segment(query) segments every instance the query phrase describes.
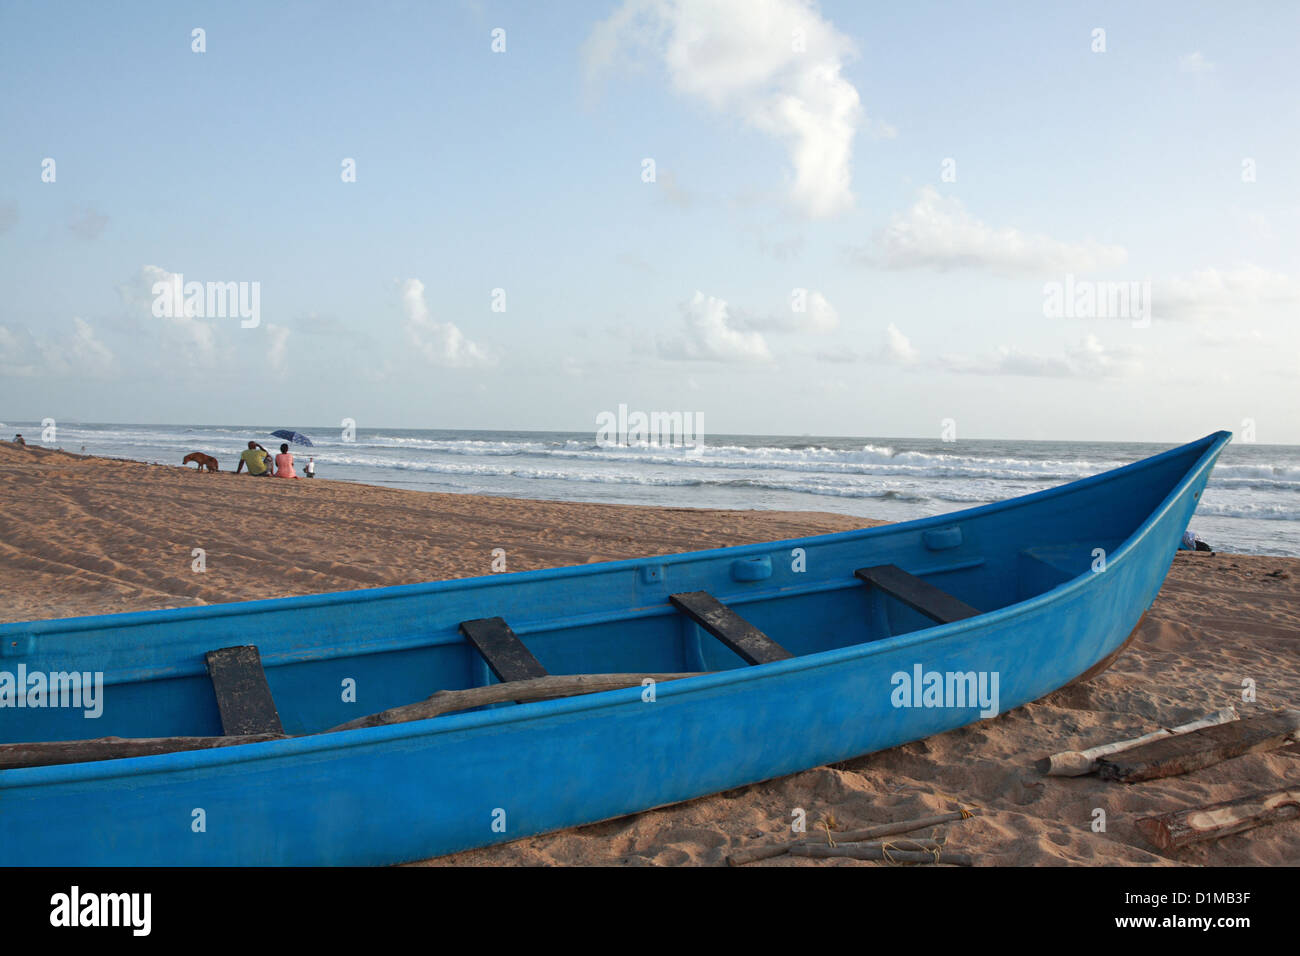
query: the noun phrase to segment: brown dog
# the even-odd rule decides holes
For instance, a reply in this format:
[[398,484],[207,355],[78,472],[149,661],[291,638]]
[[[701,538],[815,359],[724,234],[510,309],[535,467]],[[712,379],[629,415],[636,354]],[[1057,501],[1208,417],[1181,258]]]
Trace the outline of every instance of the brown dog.
[[184,457],[183,464],[187,464],[191,462],[196,462],[196,470],[206,470],[210,472],[215,472],[219,471],[218,461],[213,457],[200,452],[193,452]]

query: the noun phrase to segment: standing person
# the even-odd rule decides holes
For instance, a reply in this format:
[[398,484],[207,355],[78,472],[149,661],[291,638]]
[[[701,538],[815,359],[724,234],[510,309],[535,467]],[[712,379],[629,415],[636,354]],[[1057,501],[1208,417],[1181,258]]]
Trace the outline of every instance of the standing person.
[[265,448],[258,443],[250,440],[246,450],[241,453],[235,474],[240,474],[247,464],[249,474],[258,477],[270,476],[270,470],[267,465],[269,454]]
[[299,478],[294,469],[294,461],[293,456],[289,451],[289,447],[287,443],[282,443],[280,447],[280,454],[276,455],[275,460],[276,469],[274,473],[274,477],[283,478]]
[[309,461],[305,468],[305,477],[310,478],[314,478],[315,474],[314,457],[309,457]]

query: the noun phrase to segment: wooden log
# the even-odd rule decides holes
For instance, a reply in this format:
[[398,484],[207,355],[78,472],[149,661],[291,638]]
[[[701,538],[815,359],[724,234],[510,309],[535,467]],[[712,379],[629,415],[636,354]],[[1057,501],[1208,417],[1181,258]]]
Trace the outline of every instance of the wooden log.
[[1165,728],[1134,738],[1096,746],[1082,751],[1063,751],[1041,759],[1035,765],[1037,770],[1050,776],[1078,776],[1093,772],[1099,758],[1124,751],[1156,739],[1183,734],[1206,727],[1230,722],[1239,718],[1235,710],[1230,706],[1198,719],[1172,728]]
[[837,846],[798,845],[790,849],[790,855],[815,858],[849,858],[862,860],[885,861],[896,863],[916,863],[929,864],[938,863],[965,866],[973,866],[973,858],[967,854],[953,853],[945,850],[931,851],[913,851],[860,844]]
[[[554,699],[641,685],[647,679],[662,682],[703,675],[692,673],[671,674],[618,674],[562,675],[459,690],[439,691],[424,701],[365,716],[321,732],[325,733],[404,722],[505,701],[528,701]],[[0,770],[154,755],[283,739],[289,736],[281,734],[251,734],[238,736],[185,736],[158,738],[130,738],[108,737],[89,740],[0,744]]]
[[1186,846],[1198,842],[1217,839],[1263,825],[1300,817],[1300,789],[1290,788],[1255,793],[1227,801],[1139,819],[1136,824],[1139,831],[1156,847],[1167,850]]
[[231,746],[287,738],[282,734],[248,734],[235,736],[191,736],[156,738],[132,738],[108,737],[86,740],[0,744],[0,770],[116,759]]
[[1104,779],[1131,783],[1188,773],[1237,756],[1274,749],[1285,744],[1300,731],[1300,710],[1285,709],[1150,742],[1098,760],[1098,774]]
[[458,690],[439,691],[422,701],[362,717],[328,729],[326,733],[425,719],[447,713],[507,701],[523,702],[545,700],[638,686],[648,679],[657,683],[699,676],[706,672],[694,673],[553,675],[539,678]]
[[[949,822],[961,820],[974,815],[974,811],[964,810],[929,816],[908,821],[900,821],[839,833],[831,832],[830,837],[838,843],[860,842],[878,837],[906,833]],[[799,846],[826,844],[826,836],[804,838],[800,840],[742,850],[728,856],[726,861],[733,866],[738,866],[784,854]]]

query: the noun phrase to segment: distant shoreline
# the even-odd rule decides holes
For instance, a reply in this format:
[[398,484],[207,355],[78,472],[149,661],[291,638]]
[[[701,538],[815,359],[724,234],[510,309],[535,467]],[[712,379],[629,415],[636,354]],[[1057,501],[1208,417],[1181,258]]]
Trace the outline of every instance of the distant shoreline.
[[[299,463],[314,456],[317,479],[393,488],[510,498],[722,510],[823,511],[861,519],[896,522],[952,512],[1065,484],[1168,449],[1169,445],[1061,442],[1001,442],[989,440],[897,439],[704,435],[704,445],[611,444],[591,433],[365,429],[358,433],[309,428],[305,433],[314,444],[290,446]],[[1216,549],[1244,553],[1300,556],[1300,448],[1235,442],[1221,454],[1191,527]],[[192,450],[213,455],[229,469],[250,438],[273,450],[278,444],[266,426],[64,426],[57,433],[57,446],[112,458],[177,464]]]

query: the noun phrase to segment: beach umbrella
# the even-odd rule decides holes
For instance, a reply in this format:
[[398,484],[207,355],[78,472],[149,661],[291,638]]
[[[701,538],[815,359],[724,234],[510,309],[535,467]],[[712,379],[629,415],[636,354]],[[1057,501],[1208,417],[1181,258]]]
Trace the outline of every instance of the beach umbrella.
[[288,429],[282,429],[271,432],[272,436],[277,437],[294,444],[298,444],[310,447],[313,446],[313,442],[306,436],[296,431]]

